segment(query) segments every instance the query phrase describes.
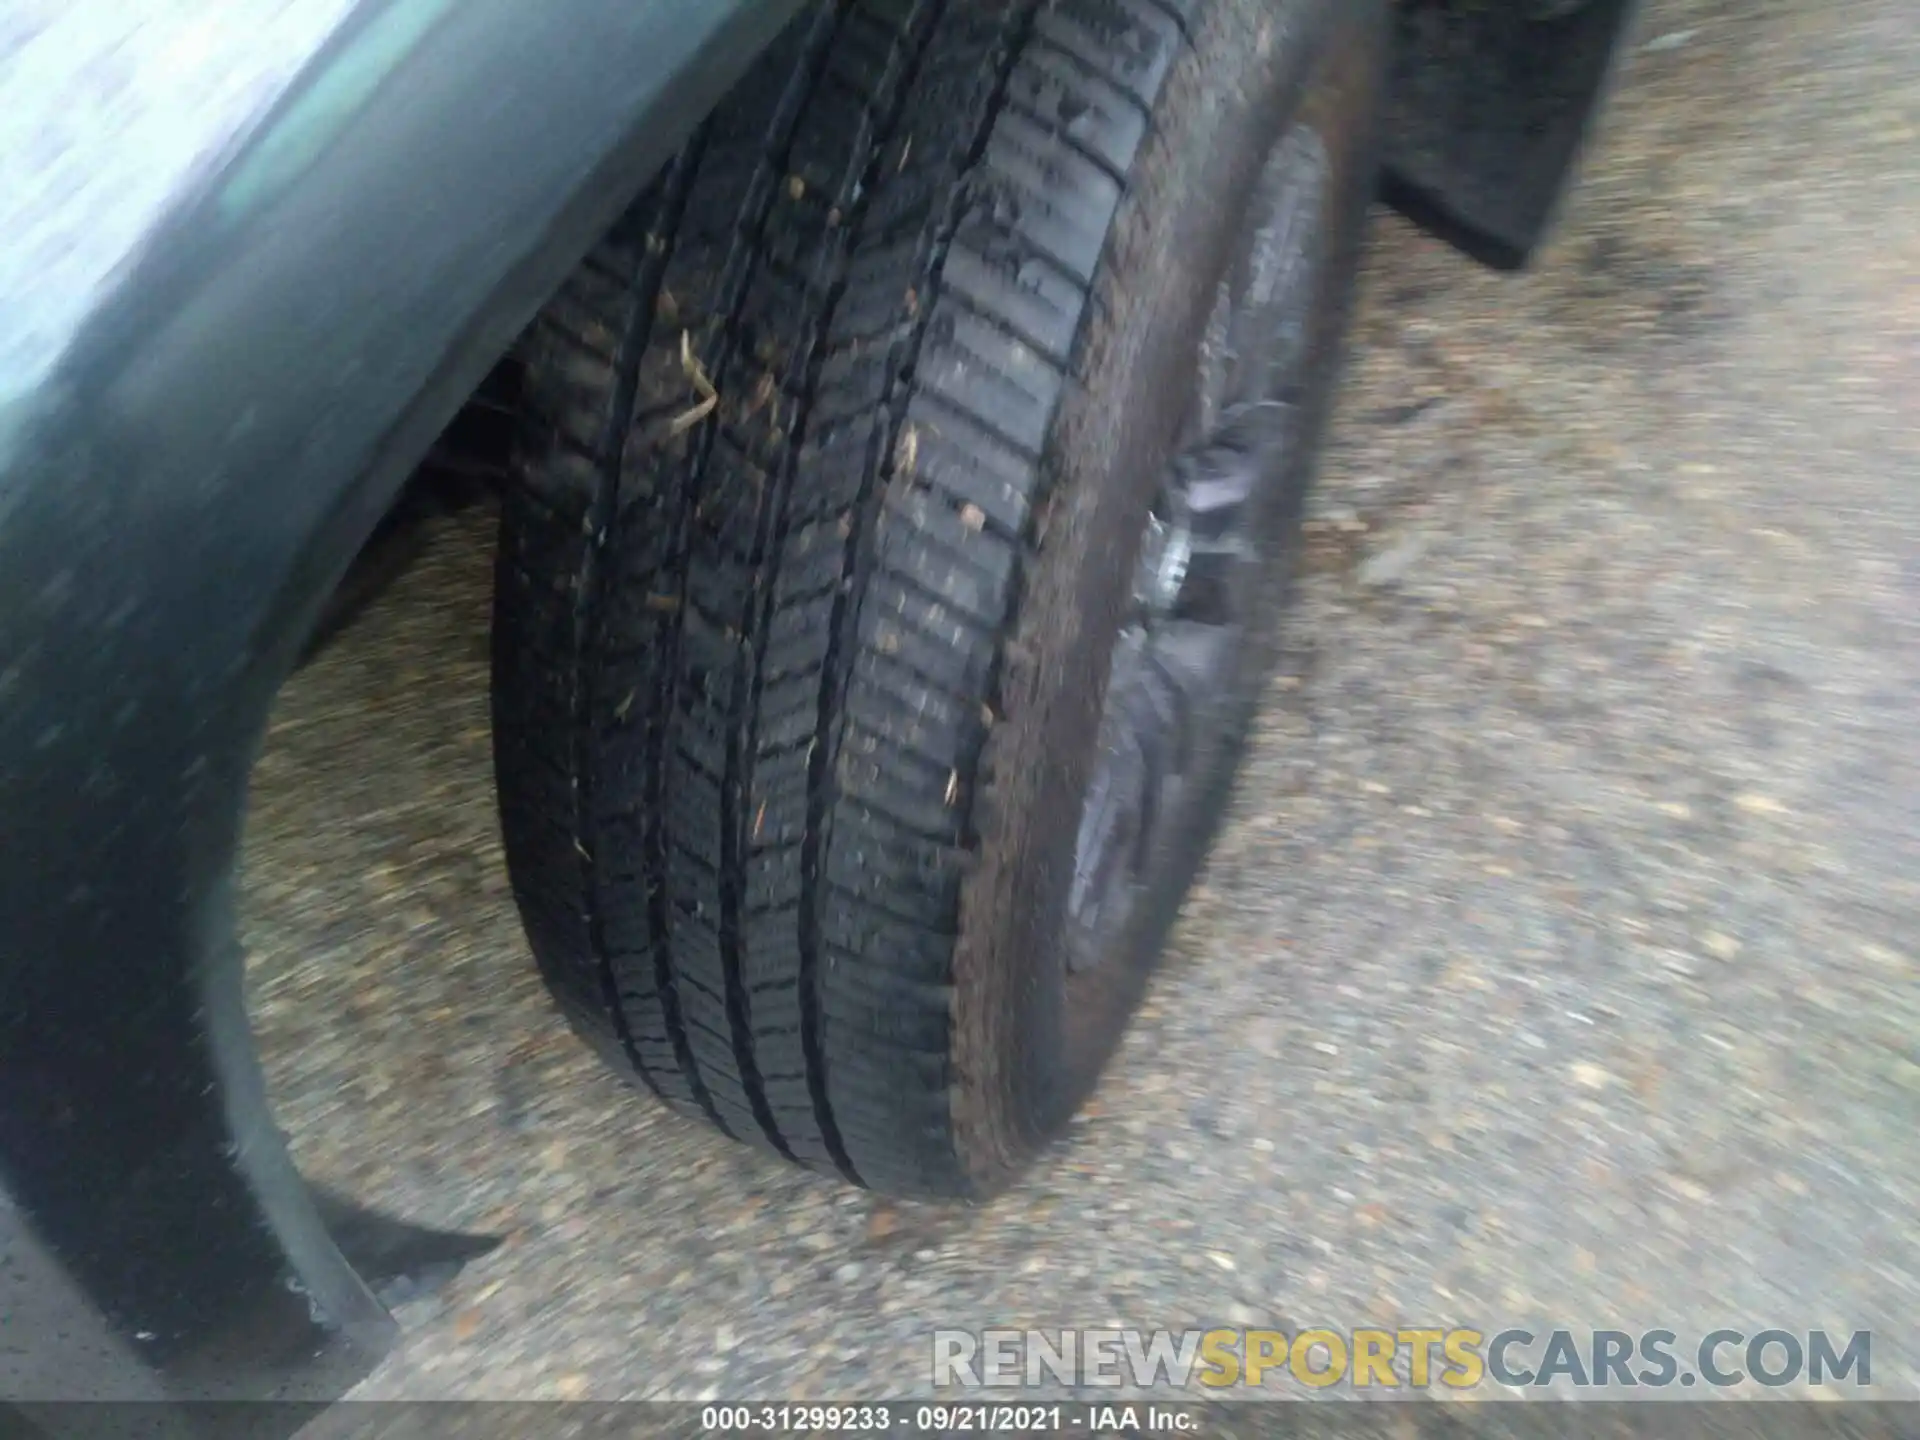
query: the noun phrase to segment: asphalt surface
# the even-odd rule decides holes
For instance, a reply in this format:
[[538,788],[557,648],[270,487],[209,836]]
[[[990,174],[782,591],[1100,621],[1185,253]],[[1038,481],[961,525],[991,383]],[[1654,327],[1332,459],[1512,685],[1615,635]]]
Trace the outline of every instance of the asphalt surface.
[[886,1205],[721,1140],[605,1076],[545,1003],[511,909],[492,806],[485,697],[490,515],[472,510],[435,528],[426,559],[287,692],[260,768],[246,874],[255,1012],[280,1113],[308,1170],[409,1216],[509,1237],[438,1296],[404,1307],[406,1341],[362,1390],[368,1396],[867,1396],[924,1390],[933,1326],[1468,1324],[1475,1327],[1873,1328],[1876,1390],[1920,1395],[1920,1143],[1920,27],[1907,0],[1655,0],[1560,237],[1531,275],[1484,273],[1390,216],[1377,223],[1346,398],[1313,520],[1309,575],[1287,626],[1293,662],[1274,690],[1225,834],[1145,1012],[1086,1115],[1018,1191],[979,1211]]

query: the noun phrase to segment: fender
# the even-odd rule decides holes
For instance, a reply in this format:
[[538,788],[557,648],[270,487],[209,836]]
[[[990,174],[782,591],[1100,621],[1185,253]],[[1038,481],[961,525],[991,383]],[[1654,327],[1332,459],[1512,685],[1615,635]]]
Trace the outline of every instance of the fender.
[[[331,590],[437,432],[615,214],[798,8],[792,0],[237,0],[208,26],[189,1],[26,0],[0,32],[11,66],[0,136],[0,734],[0,1399],[332,1397],[366,1373],[391,1340],[393,1321],[339,1241],[380,1228],[315,1200],[271,1122],[243,1003],[231,884],[248,776],[271,702]],[[437,1258],[453,1264],[476,1242],[442,1236]]]

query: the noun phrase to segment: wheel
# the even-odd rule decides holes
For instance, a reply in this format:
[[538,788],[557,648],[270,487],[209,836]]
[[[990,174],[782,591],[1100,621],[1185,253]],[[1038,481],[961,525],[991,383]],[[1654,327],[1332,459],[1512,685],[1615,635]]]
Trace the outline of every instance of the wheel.
[[583,267],[529,338],[526,436],[504,509],[494,645],[496,755],[508,862],[534,953],[563,1009],[617,1066],[727,1133],[896,1196],[980,1197],[999,1191],[1080,1106],[1125,1026],[1208,839],[1274,650],[1273,623],[1338,349],[1373,173],[1389,8],[1376,0],[858,0],[812,10]]

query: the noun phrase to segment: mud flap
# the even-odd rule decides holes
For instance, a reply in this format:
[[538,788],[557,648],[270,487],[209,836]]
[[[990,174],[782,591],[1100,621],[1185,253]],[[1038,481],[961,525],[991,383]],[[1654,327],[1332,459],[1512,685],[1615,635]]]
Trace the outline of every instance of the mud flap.
[[1521,269],[1550,230],[1593,116],[1602,105],[1639,0],[1594,0],[1557,19],[1536,19],[1537,8],[1504,0],[1403,0],[1387,125],[1384,198],[1411,219],[1490,266]]
[[376,1296],[389,1309],[436,1293],[454,1278],[468,1261],[490,1252],[501,1243],[501,1236],[431,1229],[367,1208],[331,1189],[309,1182],[317,1213],[338,1247]]

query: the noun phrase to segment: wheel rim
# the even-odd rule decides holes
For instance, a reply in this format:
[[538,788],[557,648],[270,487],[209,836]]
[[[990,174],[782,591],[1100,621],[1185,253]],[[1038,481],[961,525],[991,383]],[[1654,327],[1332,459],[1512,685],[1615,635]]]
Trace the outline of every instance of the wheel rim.
[[1225,718],[1220,700],[1232,694],[1264,549],[1272,546],[1267,521],[1298,460],[1316,294],[1323,280],[1332,173],[1326,146],[1315,126],[1301,121],[1285,131],[1262,169],[1232,263],[1220,284],[1200,350],[1180,442],[1143,528],[1128,614],[1113,643],[1096,759],[1080,821],[1068,910],[1068,970],[1078,972],[1100,965],[1128,929],[1161,839],[1180,816],[1183,799],[1198,790],[1209,740]]

